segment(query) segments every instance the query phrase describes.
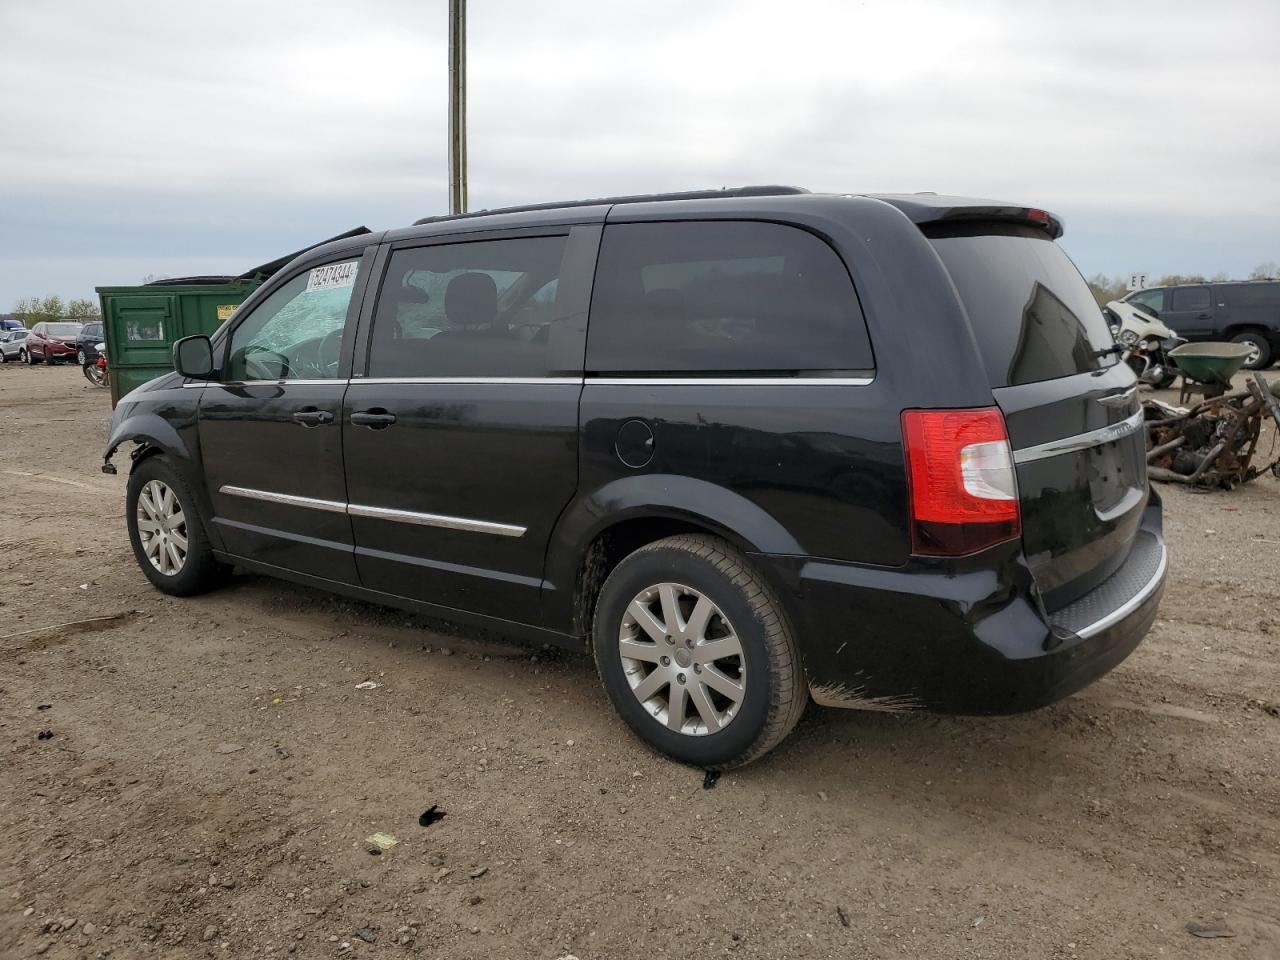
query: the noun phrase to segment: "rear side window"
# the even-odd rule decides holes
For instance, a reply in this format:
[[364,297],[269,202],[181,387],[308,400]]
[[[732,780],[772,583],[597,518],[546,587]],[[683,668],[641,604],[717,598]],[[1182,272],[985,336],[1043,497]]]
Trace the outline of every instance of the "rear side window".
[[874,366],[864,321],[848,271],[833,249],[821,239],[798,228],[771,223],[730,221],[684,222],[614,224],[605,228],[595,277],[588,333],[587,369],[594,372],[689,373],[867,371]]
[[1280,283],[1227,283],[1218,288],[1224,302],[1230,307],[1280,307]]
[[1173,289],[1171,299],[1171,310],[1176,311],[1209,310],[1211,305],[1211,296],[1208,287],[1182,287]]
[[993,388],[1045,381],[1098,370],[1119,361],[1110,350],[1115,345],[1106,322],[1083,277],[1059,246],[1037,229],[1005,225],[982,228],[937,226],[925,230],[953,280],[963,303]]
[[491,377],[539,377],[548,374],[553,338],[562,332],[565,320],[558,310],[559,279],[567,241],[565,235],[444,244],[398,250],[391,255],[373,324],[368,375],[375,378]]
[[1280,283],[1251,283],[1249,284],[1227,284],[1217,288],[1228,307],[1271,307],[1280,308]]

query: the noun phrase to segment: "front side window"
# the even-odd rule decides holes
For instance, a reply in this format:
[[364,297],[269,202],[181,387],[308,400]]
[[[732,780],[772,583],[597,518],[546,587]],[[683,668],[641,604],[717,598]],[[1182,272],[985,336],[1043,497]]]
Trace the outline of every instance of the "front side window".
[[796,227],[747,221],[610,224],[604,232],[593,291],[588,336],[587,369],[596,372],[796,373],[870,370],[874,364],[866,328],[848,271],[833,249],[818,237]]
[[359,266],[359,260],[349,260],[312,269],[295,277],[273,292],[232,331],[226,379],[233,381],[311,379],[329,379],[338,377],[343,332]]
[[1209,310],[1211,305],[1211,296],[1208,287],[1182,287],[1173,289],[1171,309],[1175,311],[1200,311]]
[[1158,316],[1163,309],[1165,291],[1161,289],[1154,289],[1139,292],[1127,298],[1127,302],[1145,310],[1153,315]]
[[559,280],[567,237],[553,236],[442,244],[398,250],[391,256],[376,310],[370,347],[368,375],[373,378],[440,377],[539,377],[548,374],[554,343],[565,327],[558,308]]

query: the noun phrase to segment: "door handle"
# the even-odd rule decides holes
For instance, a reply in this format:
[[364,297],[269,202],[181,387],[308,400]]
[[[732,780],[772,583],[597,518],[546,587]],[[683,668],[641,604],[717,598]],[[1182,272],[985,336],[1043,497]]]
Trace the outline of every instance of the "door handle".
[[334,415],[330,411],[316,410],[300,410],[292,414],[293,419],[305,426],[325,424],[330,422],[334,419]]
[[369,410],[355,412],[350,415],[350,422],[354,425],[366,426],[371,429],[383,429],[395,423],[397,419],[395,415],[379,408],[373,408]]

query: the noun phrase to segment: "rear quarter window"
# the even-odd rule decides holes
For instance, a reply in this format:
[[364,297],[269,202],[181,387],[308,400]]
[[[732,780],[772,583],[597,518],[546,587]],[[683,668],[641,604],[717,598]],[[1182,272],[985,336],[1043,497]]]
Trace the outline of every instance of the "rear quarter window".
[[842,260],[824,240],[795,226],[751,221],[680,221],[607,225],[604,232],[593,291],[588,334],[587,367],[592,372],[747,373],[791,374],[871,370],[874,364],[866,328],[850,276]]
[[1267,283],[1223,285],[1216,288],[1228,307],[1271,307],[1280,310],[1280,282],[1276,283]]
[[1103,315],[1081,274],[1063,250],[1040,230],[1011,225],[967,226],[930,225],[925,231],[950,274],[965,309],[992,388],[1045,381],[1095,371],[1119,361],[1110,350],[1115,344]]

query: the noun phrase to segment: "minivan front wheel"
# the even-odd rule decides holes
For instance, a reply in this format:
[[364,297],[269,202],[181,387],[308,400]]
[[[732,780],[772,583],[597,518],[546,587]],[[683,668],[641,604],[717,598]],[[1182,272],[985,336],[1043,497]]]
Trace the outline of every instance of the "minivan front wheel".
[[702,768],[723,769],[744,765],[778,744],[797,722],[808,700],[797,647],[777,598],[748,562],[725,542],[709,536],[682,535],[665,539],[636,550],[614,568],[600,591],[593,626],[593,652],[606,693],[628,726],[652,747],[673,758]]
[[206,591],[224,582],[230,569],[214,557],[194,498],[176,470],[161,454],[144,459],[130,475],[126,501],[126,519],[130,541],[136,560],[144,575],[161,591],[176,596],[187,596]]

